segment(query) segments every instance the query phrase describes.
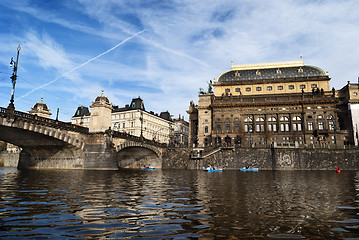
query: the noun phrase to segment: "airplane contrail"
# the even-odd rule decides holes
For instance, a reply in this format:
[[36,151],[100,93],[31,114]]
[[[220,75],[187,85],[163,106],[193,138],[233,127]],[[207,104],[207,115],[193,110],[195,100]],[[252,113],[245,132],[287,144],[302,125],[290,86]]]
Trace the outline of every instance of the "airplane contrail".
[[33,89],[27,93],[16,99],[19,100],[27,96],[37,90],[47,86],[55,82],[65,76],[75,71],[89,63],[106,54],[112,51],[123,44],[137,36],[145,31],[146,29],[143,30],[127,38],[118,44],[104,52],[100,54],[81,64],[67,72],[60,75],[60,76],[53,80],[36,88]]

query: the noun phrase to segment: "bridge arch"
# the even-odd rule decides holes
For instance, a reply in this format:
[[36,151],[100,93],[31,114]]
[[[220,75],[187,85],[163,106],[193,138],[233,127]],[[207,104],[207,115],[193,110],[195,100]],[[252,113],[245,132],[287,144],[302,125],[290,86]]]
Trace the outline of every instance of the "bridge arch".
[[[23,148],[30,146],[39,145],[45,146],[50,145],[71,145],[76,148],[83,149],[85,145],[84,141],[81,140],[81,134],[86,133],[87,129],[79,127],[75,125],[69,124],[54,120],[16,111],[14,115],[7,114],[6,109],[2,108],[0,110],[0,139],[7,142],[14,144]],[[24,141],[23,138],[27,138],[31,138],[31,141]]]
[[140,168],[144,166],[149,166],[157,168],[162,168],[162,154],[160,150],[154,146],[141,142],[127,141],[115,147],[117,151],[116,157],[116,161],[119,168]]
[[86,132],[87,129],[70,124],[21,112],[16,111],[12,113],[7,112],[8,109],[0,108],[0,140],[19,146],[23,149],[20,155],[18,168],[83,168],[83,150],[85,146]]

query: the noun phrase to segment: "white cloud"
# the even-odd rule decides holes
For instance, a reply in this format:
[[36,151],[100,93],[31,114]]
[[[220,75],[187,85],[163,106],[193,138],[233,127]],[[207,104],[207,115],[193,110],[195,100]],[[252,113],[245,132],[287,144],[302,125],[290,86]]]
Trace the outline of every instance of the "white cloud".
[[[53,79],[68,71],[142,29],[147,29],[144,34],[128,42],[119,49],[72,73],[58,84],[49,88],[71,95],[72,99],[88,106],[103,88],[113,103],[121,106],[130,102],[132,97],[140,95],[145,101],[146,109],[158,111],[168,110],[175,115],[184,114],[190,100],[196,100],[199,87],[206,87],[209,80],[230,69],[231,59],[236,64],[296,60],[303,53],[304,63],[320,67],[329,72],[332,78],[331,85],[337,88],[344,86],[347,80],[356,81],[358,73],[359,51],[357,40],[359,36],[359,17],[354,10],[359,8],[359,2],[355,0],[341,1],[279,1],[248,0],[234,1],[152,1],[79,0],[79,5],[74,1],[66,2],[71,11],[78,11],[80,17],[76,18],[72,15],[67,18],[65,12],[56,13],[51,9],[41,9],[29,4],[14,4],[12,9],[25,13],[41,21],[63,27],[64,34],[76,34],[78,41],[70,44],[65,38],[59,39],[48,29],[33,28],[31,32],[24,30],[27,50],[40,65],[44,67],[43,71],[53,72]],[[72,44],[77,46],[87,42],[87,48],[73,50]],[[6,44],[3,38],[0,42],[0,49],[6,49]],[[42,83],[52,80],[48,79]]]

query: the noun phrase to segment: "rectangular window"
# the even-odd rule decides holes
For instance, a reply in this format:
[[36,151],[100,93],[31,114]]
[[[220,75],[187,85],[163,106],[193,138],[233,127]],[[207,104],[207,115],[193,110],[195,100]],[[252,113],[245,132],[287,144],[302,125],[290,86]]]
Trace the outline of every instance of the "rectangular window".
[[271,131],[269,132],[273,131],[272,124],[269,124],[268,127],[268,131]]
[[256,126],[256,131],[259,132],[260,132],[260,125],[258,123]]
[[300,89],[305,89],[306,88],[305,85],[300,85]]
[[334,130],[334,122],[329,122],[329,130]]
[[240,92],[240,88],[236,88],[235,90],[236,92]]
[[302,126],[299,122],[297,125],[297,129],[298,131],[302,131]]
[[267,86],[267,91],[271,91],[272,90],[272,86]]
[[292,90],[294,89],[294,85],[289,85],[289,89]]
[[263,89],[260,87],[256,87],[256,91],[261,91]]
[[226,130],[229,131],[230,129],[230,124],[226,124]]
[[317,88],[317,84],[313,84],[312,83],[311,88]]
[[308,130],[313,130],[313,123],[312,122],[308,122]]
[[123,128],[125,128],[125,123],[123,123]]
[[246,89],[247,92],[250,92],[251,90],[250,86],[249,88],[248,86]]
[[235,130],[238,131],[239,129],[239,124],[236,124],[235,126]]
[[228,89],[225,89],[225,92],[230,92],[230,89],[226,88]]
[[278,86],[278,88],[277,86],[278,90],[283,90],[283,86]]
[[285,126],[285,130],[288,131],[289,131],[289,123],[286,123]]
[[217,125],[216,129],[220,131],[221,129],[221,125]]
[[293,125],[293,131],[297,131],[297,124],[295,122]]
[[319,122],[318,124],[318,128],[319,130],[323,130],[324,128],[324,123],[323,122]]

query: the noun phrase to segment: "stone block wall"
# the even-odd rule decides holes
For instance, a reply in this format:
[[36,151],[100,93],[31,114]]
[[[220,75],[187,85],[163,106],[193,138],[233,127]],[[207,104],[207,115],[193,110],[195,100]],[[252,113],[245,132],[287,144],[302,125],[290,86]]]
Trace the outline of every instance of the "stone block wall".
[[205,158],[190,159],[189,152],[177,150],[177,149],[168,151],[163,159],[163,168],[177,168],[200,169],[204,167],[213,166],[230,170],[235,170],[244,167],[257,167],[262,170],[332,170],[336,167],[345,170],[359,170],[359,150],[353,150],[315,149],[292,149],[288,148],[262,149],[249,149],[244,148],[240,149],[223,149]]
[[172,149],[168,149],[162,156],[162,168],[165,169],[197,169],[193,166],[193,162],[190,158],[190,152],[188,149],[184,148],[176,148]]
[[84,151],[85,156],[84,167],[85,169],[104,170],[117,170],[118,168],[116,161],[116,154],[115,150],[112,146],[111,138],[106,134],[97,133],[89,136],[86,143]]
[[19,158],[19,153],[11,153],[3,152],[5,153],[0,153],[0,166],[7,167],[16,167],[18,166]]

